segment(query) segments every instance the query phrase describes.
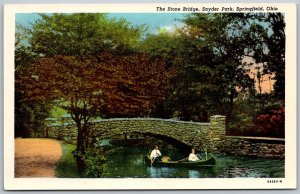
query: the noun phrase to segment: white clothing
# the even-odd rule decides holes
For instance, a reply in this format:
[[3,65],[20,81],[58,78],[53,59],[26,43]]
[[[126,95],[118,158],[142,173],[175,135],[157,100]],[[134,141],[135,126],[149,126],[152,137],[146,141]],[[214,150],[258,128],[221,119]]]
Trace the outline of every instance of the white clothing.
[[155,158],[161,156],[161,152],[157,149],[156,149],[152,150],[152,151],[150,155],[150,158]]
[[199,160],[199,159],[196,154],[192,153],[190,153],[188,160],[189,161],[195,161]]

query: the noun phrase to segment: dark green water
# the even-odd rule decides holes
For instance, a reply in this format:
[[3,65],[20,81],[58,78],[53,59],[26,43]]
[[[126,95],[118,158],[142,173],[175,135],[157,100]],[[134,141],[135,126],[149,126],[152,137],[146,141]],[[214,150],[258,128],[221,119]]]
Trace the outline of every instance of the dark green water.
[[205,178],[240,178],[244,177],[267,178],[284,178],[284,160],[279,160],[259,158],[254,158],[237,156],[219,155],[215,155],[216,159],[216,165],[212,167],[205,167],[198,169],[179,168],[157,167],[149,167],[144,164],[143,156],[150,150],[143,148],[139,148],[130,147],[126,148],[120,148],[114,153],[108,156],[109,160],[108,167],[108,175],[105,177],[118,178],[130,177],[135,178]]

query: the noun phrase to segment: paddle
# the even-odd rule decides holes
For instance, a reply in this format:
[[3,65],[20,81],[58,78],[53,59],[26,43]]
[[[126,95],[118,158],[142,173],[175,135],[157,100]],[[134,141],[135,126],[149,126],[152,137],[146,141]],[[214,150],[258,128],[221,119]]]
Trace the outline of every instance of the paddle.
[[186,157],[184,158],[177,161],[179,162],[187,162],[188,161],[188,157]]
[[197,154],[197,156],[200,160],[204,160],[202,156],[199,154]]

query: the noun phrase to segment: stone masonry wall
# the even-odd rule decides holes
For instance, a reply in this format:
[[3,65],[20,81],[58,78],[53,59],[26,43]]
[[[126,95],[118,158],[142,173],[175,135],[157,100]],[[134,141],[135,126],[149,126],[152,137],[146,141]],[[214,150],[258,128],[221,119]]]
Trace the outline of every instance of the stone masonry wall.
[[225,136],[225,131],[226,133],[225,127],[225,123],[226,117],[224,116],[219,115],[215,115],[210,117],[210,125],[207,136],[207,142],[208,148],[207,150],[214,153],[218,152],[218,147],[221,147],[222,145],[222,140],[224,140]]
[[218,151],[224,153],[238,155],[249,156],[260,157],[273,158],[277,158],[284,159],[285,157],[285,141],[284,139],[276,138],[254,137],[244,137],[230,136],[226,136],[222,141],[222,142],[218,148]]
[[[230,154],[260,157],[280,158],[284,158],[285,149],[284,140],[273,138],[243,137],[225,136],[225,116],[215,115],[210,118],[210,123],[187,122],[170,119],[144,118],[125,118],[107,119],[95,120],[90,124],[91,130],[90,138],[96,139],[97,137],[98,140],[108,138],[112,136],[134,133],[139,133],[151,136],[159,135],[174,139],[183,143],[190,147],[194,147],[198,150],[204,151],[206,150],[213,153],[226,153]],[[47,119],[48,125],[45,130],[45,137],[59,139],[71,143],[76,143],[77,131],[75,123],[71,121],[66,122],[62,124],[58,124],[56,119]]]

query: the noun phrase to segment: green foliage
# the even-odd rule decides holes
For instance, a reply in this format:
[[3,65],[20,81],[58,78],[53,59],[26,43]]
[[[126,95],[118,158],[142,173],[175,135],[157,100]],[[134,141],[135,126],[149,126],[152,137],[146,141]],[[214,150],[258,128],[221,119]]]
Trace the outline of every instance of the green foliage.
[[69,113],[64,109],[60,107],[56,106],[53,106],[50,112],[51,117],[53,117],[59,119],[63,116],[62,115]]
[[28,103],[20,101],[18,101],[18,97],[16,97],[15,106],[15,137],[44,137],[44,133],[43,129],[45,128],[45,120],[49,115],[49,111],[50,107],[47,104],[43,103]]
[[234,103],[234,107],[233,116],[231,120],[228,124],[226,132],[229,135],[255,135],[256,131],[254,122],[254,118],[255,118],[257,114],[262,108],[263,107],[259,99],[255,97],[247,95],[239,95],[235,102]]
[[173,66],[177,63],[178,57],[178,49],[180,49],[182,45],[181,42],[182,42],[180,34],[175,32],[169,33],[171,32],[162,31],[161,33],[157,34],[148,34],[144,40],[139,44],[139,50],[148,54],[154,59],[158,59],[162,60],[166,63],[167,67]]
[[[248,54],[248,46],[251,41],[246,38],[248,28],[245,22],[252,22],[246,15],[240,14],[194,14],[184,20],[189,27],[188,32],[190,32],[188,36],[191,40],[190,41],[194,39],[203,42],[198,46],[205,45],[210,52],[210,56],[206,56],[202,60],[196,57],[192,64],[207,67],[205,68],[197,68],[203,74],[201,75],[207,77],[207,81],[205,82],[199,80],[193,85],[196,85],[195,89],[197,92],[202,94],[207,92],[207,86],[216,89],[214,92],[209,94],[218,98],[209,98],[217,104],[218,109],[217,111],[221,114],[225,114],[230,121],[233,109],[233,102],[239,91],[253,91],[254,85],[253,80],[247,75],[245,70],[243,67],[242,59]],[[209,64],[204,60],[208,58],[211,62]],[[202,64],[198,62],[204,61],[206,62]],[[198,52],[193,53],[197,54]]]
[[83,158],[85,165],[85,169],[83,173],[83,177],[90,178],[99,178],[104,177],[107,173],[107,163],[106,165],[107,160],[104,155],[106,153],[100,148],[88,148]]
[[146,48],[149,47],[149,53],[153,55],[162,56],[166,63],[174,67],[177,73],[172,83],[172,88],[164,103],[164,110],[159,111],[172,115],[176,112],[182,120],[207,121],[210,114],[225,114],[230,119],[233,109],[233,101],[239,92],[249,91],[254,93],[254,83],[243,67],[242,59],[249,53],[247,49],[250,41],[246,37],[248,29],[244,23],[251,19],[242,14],[190,14],[182,21],[187,25],[173,33],[164,33],[157,35],[148,36],[144,43]]
[[76,178],[80,177],[80,176],[77,170],[76,161],[72,153],[76,148],[76,146],[75,145],[62,143],[62,157],[58,163],[57,163],[55,171],[55,176],[61,178]]
[[[176,68],[176,75],[172,82],[172,86],[166,98],[157,111],[157,114],[162,117],[175,116],[175,115],[184,120],[207,121],[209,116],[213,114],[222,114],[226,115],[228,120],[234,119],[234,102],[239,94],[246,94],[255,95],[254,85],[254,81],[247,72],[247,68],[253,68],[251,64],[247,64],[243,63],[243,59],[247,56],[253,57],[258,62],[268,61],[264,68],[264,73],[276,72],[277,81],[274,87],[281,84],[280,90],[284,92],[284,82],[281,80],[284,75],[284,39],[284,20],[281,14],[265,14],[224,13],[220,14],[190,14],[182,21],[187,25],[173,33],[164,32],[157,35],[149,35],[144,42],[144,46],[151,55],[161,57],[167,64]],[[268,28],[265,28],[266,24],[270,24],[271,33]],[[281,98],[276,89],[275,90],[276,96]],[[272,56],[278,59],[271,60]],[[267,57],[267,52],[272,55]]]
[[91,54],[106,51],[113,51],[121,53],[132,51],[139,40],[141,35],[144,30],[144,26],[132,26],[130,23],[123,19],[118,20],[116,19],[109,19],[106,14],[92,13],[82,13],[64,14],[56,13],[54,14],[40,14],[42,19],[39,20],[34,23],[32,29],[27,29],[32,33],[29,38],[29,42],[34,52],[45,56],[66,55],[73,56]]
[[27,65],[35,61],[36,56],[32,51],[31,47],[28,44],[28,38],[30,37],[30,33],[23,27],[19,25],[16,26],[15,41],[15,56],[14,61],[15,59],[15,63],[16,75],[18,72],[22,72]]

